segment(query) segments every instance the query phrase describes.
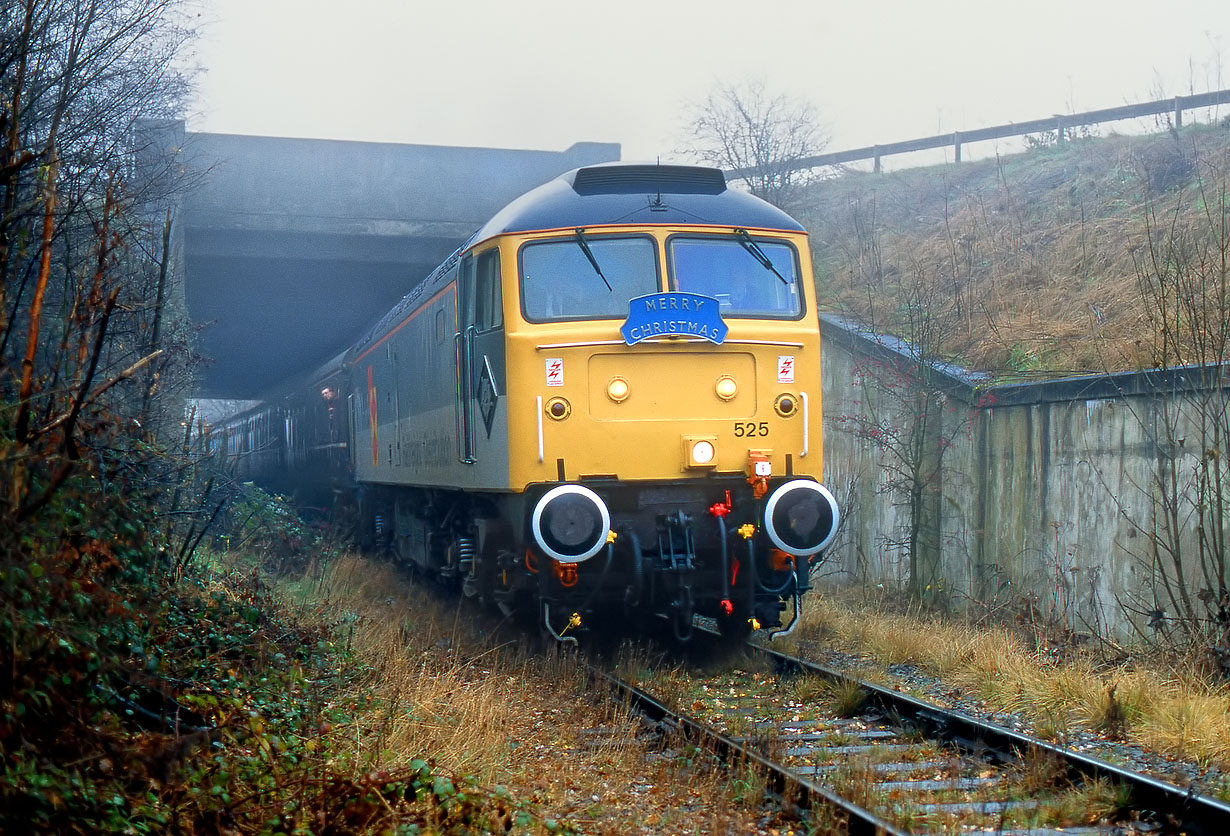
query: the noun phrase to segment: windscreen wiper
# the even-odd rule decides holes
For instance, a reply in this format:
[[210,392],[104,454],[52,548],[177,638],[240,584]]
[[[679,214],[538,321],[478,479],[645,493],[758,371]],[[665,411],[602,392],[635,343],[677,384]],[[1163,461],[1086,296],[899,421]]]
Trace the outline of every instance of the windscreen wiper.
[[596,273],[603,281],[609,291],[613,292],[613,288],[603,273],[589,245],[584,237],[583,228],[577,228],[575,229],[576,240],[585,255]]
[[736,228],[734,231],[740,244],[765,268],[773,273],[785,284],[789,285],[790,281],[783,276],[776,268],[768,257],[756,242],[752,239],[747,231],[743,229]]

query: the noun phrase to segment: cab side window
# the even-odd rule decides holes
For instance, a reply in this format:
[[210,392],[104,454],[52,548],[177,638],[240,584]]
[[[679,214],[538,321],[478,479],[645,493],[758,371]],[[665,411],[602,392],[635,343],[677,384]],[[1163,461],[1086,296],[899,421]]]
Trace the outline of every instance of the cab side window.
[[503,322],[499,254],[499,250],[494,248],[479,255],[477,259],[477,271],[475,289],[475,326],[479,332],[491,330],[502,326]]

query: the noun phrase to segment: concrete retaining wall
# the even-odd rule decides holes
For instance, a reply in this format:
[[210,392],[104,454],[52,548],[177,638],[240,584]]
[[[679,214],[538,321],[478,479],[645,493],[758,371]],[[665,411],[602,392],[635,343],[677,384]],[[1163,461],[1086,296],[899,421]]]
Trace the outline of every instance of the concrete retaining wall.
[[[835,318],[822,317],[824,343],[825,480],[846,507],[844,529],[823,570],[851,582],[907,587],[958,604],[1031,608],[1079,630],[1127,638],[1137,630],[1167,629],[1167,619],[1181,613],[1182,595],[1168,593],[1161,582],[1182,583],[1195,610],[1208,613],[1208,596],[1218,590],[1216,548],[1199,556],[1200,518],[1194,476],[1202,459],[1223,468],[1214,442],[1201,439],[1202,415],[1209,414],[1207,398],[1224,408],[1226,389],[1200,390],[1200,370],[1090,377],[1027,385],[991,386],[956,369],[933,370],[934,388],[942,393],[939,426],[929,426],[923,450],[939,468],[922,490],[920,534],[912,573],[909,559],[910,504],[901,480],[900,438],[913,424],[919,401],[903,395],[895,364],[912,362],[908,346],[874,338]],[[1169,485],[1177,485],[1177,513],[1160,513],[1157,500],[1170,495]],[[1166,547],[1173,542],[1184,554],[1176,564]],[[1205,532],[1226,527],[1205,515]],[[1177,525],[1178,537],[1168,537],[1167,521]],[[1177,476],[1160,484],[1159,472]]]

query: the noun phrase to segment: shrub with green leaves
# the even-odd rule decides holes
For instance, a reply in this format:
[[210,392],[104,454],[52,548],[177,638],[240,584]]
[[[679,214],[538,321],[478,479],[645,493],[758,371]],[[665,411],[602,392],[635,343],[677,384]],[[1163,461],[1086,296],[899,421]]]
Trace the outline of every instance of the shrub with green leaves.
[[[139,452],[76,471],[35,515],[19,516],[4,504],[0,529],[0,628],[8,659],[0,668],[0,831],[47,833],[466,833],[478,831],[568,832],[559,822],[543,822],[503,791],[440,771],[424,758],[393,770],[374,767],[355,740],[368,733],[357,719],[376,704],[369,674],[340,637],[341,625],[298,617],[272,592],[258,561],[223,575],[173,558],[166,473],[180,472],[175,463],[150,456],[145,442]],[[250,530],[310,534],[280,500],[249,490],[236,504]],[[11,452],[0,432],[0,471]]]

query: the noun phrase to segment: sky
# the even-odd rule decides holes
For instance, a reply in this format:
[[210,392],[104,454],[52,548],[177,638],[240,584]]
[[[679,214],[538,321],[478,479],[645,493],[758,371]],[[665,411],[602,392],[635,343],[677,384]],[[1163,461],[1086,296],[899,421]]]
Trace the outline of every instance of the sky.
[[619,142],[624,160],[679,159],[693,108],[719,85],[762,80],[766,90],[813,104],[830,136],[829,151],[1230,87],[1230,0],[979,0],[832,2],[828,0],[623,0],[607,3],[553,0],[198,0],[203,4],[196,58],[204,71],[188,128],[195,131],[386,142],[561,150],[578,141]]

